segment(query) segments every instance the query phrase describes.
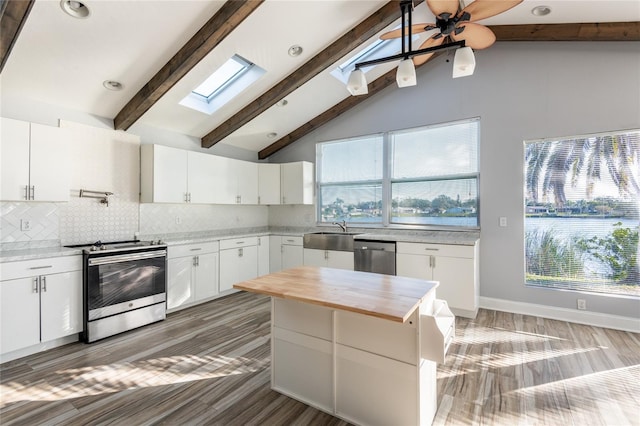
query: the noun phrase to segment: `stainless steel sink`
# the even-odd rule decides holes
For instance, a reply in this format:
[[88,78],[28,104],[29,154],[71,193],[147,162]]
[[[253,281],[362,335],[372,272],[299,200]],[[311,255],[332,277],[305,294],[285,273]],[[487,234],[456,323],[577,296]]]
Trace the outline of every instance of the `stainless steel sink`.
[[353,252],[354,248],[354,237],[358,233],[344,232],[317,232],[313,233],[304,234],[303,241],[303,247],[305,248],[325,250],[344,251],[348,251]]

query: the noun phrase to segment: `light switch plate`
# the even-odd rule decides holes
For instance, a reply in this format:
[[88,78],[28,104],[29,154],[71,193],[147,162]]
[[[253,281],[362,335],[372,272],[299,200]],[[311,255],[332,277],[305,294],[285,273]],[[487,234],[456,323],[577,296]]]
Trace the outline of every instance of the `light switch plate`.
[[499,220],[499,226],[502,227],[507,227],[507,217],[500,217]]

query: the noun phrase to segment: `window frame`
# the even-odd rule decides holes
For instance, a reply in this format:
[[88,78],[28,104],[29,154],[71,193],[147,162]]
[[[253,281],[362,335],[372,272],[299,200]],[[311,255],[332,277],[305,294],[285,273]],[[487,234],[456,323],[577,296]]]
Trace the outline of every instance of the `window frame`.
[[[480,177],[480,154],[481,140],[480,117],[474,117],[454,121],[439,123],[416,127],[358,136],[334,140],[323,141],[316,144],[316,175],[315,188],[317,196],[316,209],[316,226],[332,226],[332,222],[322,222],[322,187],[349,186],[365,186],[381,183],[382,192],[381,196],[382,208],[380,222],[346,222],[350,228],[378,228],[401,229],[463,231],[479,231],[481,216]],[[476,173],[463,173],[463,174],[408,178],[391,178],[393,164],[392,141],[393,135],[401,133],[408,133],[432,128],[453,126],[477,121],[477,156]],[[422,224],[393,222],[392,217],[392,185],[396,183],[453,181],[464,179],[476,179],[476,208],[477,226],[465,226],[434,224]],[[321,182],[322,170],[322,160],[321,149],[325,144],[355,141],[376,136],[382,137],[382,180],[345,181],[325,183]]]

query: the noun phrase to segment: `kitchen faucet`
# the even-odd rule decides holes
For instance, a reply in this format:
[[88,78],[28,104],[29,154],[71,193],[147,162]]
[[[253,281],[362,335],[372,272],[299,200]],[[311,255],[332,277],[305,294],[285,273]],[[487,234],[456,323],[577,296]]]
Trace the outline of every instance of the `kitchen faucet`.
[[342,223],[336,222],[331,223],[334,225],[338,225],[342,230],[342,231],[346,233],[347,231],[347,227],[346,220],[343,220]]

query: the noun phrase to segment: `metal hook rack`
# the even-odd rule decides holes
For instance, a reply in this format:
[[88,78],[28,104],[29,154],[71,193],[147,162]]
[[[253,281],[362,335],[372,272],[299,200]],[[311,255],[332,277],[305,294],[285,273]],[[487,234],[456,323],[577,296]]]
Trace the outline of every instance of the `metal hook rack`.
[[109,197],[115,194],[107,191],[95,191],[80,189],[79,194],[79,198],[91,198],[100,199],[100,204],[105,204],[108,208],[109,204]]

